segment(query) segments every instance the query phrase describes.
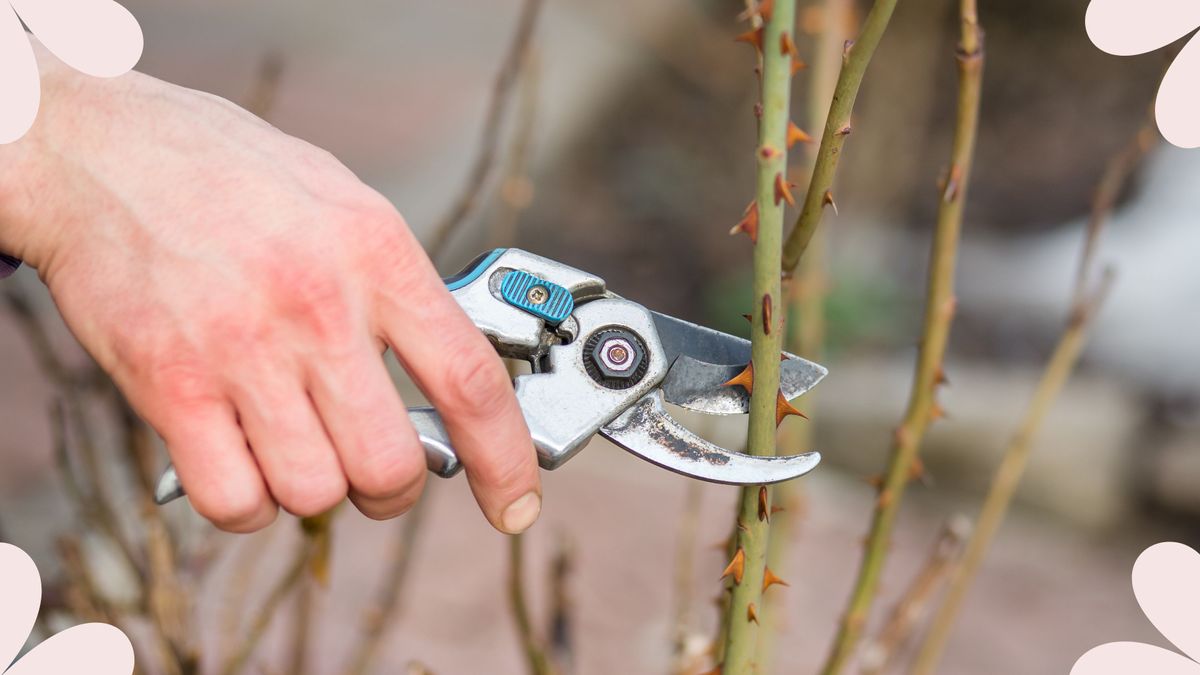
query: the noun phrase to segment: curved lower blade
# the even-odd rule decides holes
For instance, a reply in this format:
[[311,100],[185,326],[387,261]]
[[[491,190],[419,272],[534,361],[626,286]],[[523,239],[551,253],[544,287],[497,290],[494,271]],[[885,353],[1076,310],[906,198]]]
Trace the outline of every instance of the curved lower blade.
[[776,483],[804,475],[816,467],[820,460],[820,453],[812,452],[792,456],[762,457],[729,451],[705,440],[680,425],[665,411],[662,391],[654,390],[600,430],[600,434],[630,452],[657,465],[689,477],[716,483],[743,485]]
[[[667,402],[692,410],[709,414],[746,414],[749,410],[750,396],[744,387],[724,385],[736,376],[744,369],[745,365],[719,365],[698,360],[683,354],[675,360],[661,386]],[[827,369],[820,365],[794,356],[781,363],[780,390],[789,401],[805,393],[823,379],[827,373]]]

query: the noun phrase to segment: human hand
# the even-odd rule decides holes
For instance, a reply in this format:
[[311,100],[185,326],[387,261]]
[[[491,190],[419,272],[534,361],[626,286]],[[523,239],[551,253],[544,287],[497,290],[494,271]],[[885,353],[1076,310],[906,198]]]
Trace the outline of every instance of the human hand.
[[165,442],[194,508],[223,529],[245,533],[268,525],[280,506],[301,517],[326,512],[346,496],[370,518],[390,518],[412,507],[426,477],[424,451],[379,355],[387,344],[441,414],[482,512],[498,530],[517,533],[532,524],[540,508],[540,485],[534,449],[501,360],[451,297],[415,237],[393,207],[326,152],[280,132],[229,102],[134,73],[114,80],[95,80],[58,67],[42,52],[44,101],[37,125],[23,140],[0,148],[0,246],[37,268],[73,333]]

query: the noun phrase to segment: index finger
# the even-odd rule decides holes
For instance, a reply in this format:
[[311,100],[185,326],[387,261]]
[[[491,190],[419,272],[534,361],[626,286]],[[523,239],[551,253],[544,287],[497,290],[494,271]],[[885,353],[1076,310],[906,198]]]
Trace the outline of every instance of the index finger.
[[403,278],[381,291],[379,322],[385,337],[406,369],[439,411],[482,511],[495,528],[513,535],[531,526],[540,512],[541,492],[536,453],[503,362],[486,339],[456,303],[430,262],[423,258],[406,267]]

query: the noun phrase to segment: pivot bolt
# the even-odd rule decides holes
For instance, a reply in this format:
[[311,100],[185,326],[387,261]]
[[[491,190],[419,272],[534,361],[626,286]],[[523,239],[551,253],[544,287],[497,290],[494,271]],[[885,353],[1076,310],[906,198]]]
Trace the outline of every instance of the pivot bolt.
[[644,376],[648,366],[644,348],[639,338],[631,332],[614,328],[599,331],[588,338],[585,347],[585,368],[595,381],[608,388],[623,389],[632,386]]

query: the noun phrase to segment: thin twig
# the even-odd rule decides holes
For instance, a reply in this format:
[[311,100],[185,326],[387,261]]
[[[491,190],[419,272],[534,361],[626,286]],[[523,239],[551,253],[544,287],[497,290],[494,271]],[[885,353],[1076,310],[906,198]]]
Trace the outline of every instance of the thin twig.
[[403,591],[417,536],[426,513],[430,496],[428,491],[399,522],[400,526],[390,555],[386,574],[378,595],[380,599],[377,605],[368,612],[364,619],[360,639],[349,661],[350,665],[346,670],[347,675],[366,675],[374,664],[388,627],[398,619],[402,605]]
[[1048,413],[1074,370],[1087,339],[1092,320],[1106,298],[1113,279],[1112,269],[1104,269],[1097,282],[1092,282],[1096,244],[1104,222],[1131,171],[1148,150],[1155,133],[1153,121],[1149,120],[1139,130],[1130,144],[1110,162],[1096,194],[1091,222],[1085,237],[1080,267],[1066,324],[1055,349],[1046,365],[1028,408],[996,471],[979,516],[977,529],[968,543],[963,563],[954,576],[946,596],[938,608],[916,659],[913,672],[919,675],[931,674],[940,660],[967,592],[1005,516],[1028,461],[1034,439]]
[[514,535],[509,538],[510,550],[508,588],[510,606],[530,675],[553,675],[542,641],[535,633],[528,609],[523,577],[524,568],[523,535]]
[[265,633],[285,600],[291,595],[304,578],[320,545],[313,537],[304,536],[284,574],[279,578],[255,613],[240,643],[220,668],[221,675],[235,675],[241,672],[260,644]]
[[494,83],[492,97],[485,118],[479,151],[464,187],[448,212],[438,221],[427,249],[431,259],[437,261],[442,255],[456,231],[474,211],[478,204],[479,196],[495,162],[500,140],[500,135],[506,115],[514,85],[530,52],[533,33],[544,0],[525,0],[511,44]]
[[856,41],[846,41],[843,53],[843,65],[827,115],[815,165],[801,211],[784,245],[782,269],[789,274],[794,270],[817,229],[826,206],[833,204],[831,189],[846,138],[851,132],[851,115],[865,72],[886,29],[898,0],[875,0]]
[[529,167],[537,124],[541,82],[540,69],[541,63],[536,48],[532,48],[520,77],[521,81],[517,113],[517,120],[499,188],[499,204],[490,222],[489,231],[490,247],[505,247],[514,245],[517,238],[517,226],[520,216],[530,205],[534,197],[534,187],[529,175]]
[[545,633],[553,671],[558,675],[569,675],[574,672],[574,613],[569,581],[574,568],[574,546],[567,531],[558,531],[556,538],[556,550],[551,562],[549,585],[550,606],[547,618],[547,629]]
[[878,675],[890,671],[900,651],[909,640],[927,612],[930,603],[944,586],[960,560],[966,540],[970,533],[971,527],[970,521],[964,516],[959,515],[953,517],[943,525],[924,564],[893,609],[884,627],[876,638],[870,641],[863,652],[863,675]]
[[979,114],[983,59],[982,34],[977,24],[973,0],[962,0],[961,38],[957,54],[959,91],[950,167],[941,186],[936,227],[932,246],[923,333],[915,375],[904,419],[894,435],[888,469],[881,485],[863,558],[848,606],[840,621],[833,647],[822,672],[828,675],[840,673],[849,662],[859,641],[871,607],[891,544],[891,535],[905,488],[912,478],[921,474],[918,453],[927,426],[942,414],[936,399],[936,388],[944,381],[943,360],[955,307],[954,278],[964,205],[970,173]]
[[694,584],[696,543],[699,526],[701,500],[703,495],[701,482],[687,481],[677,540],[675,557],[674,596],[675,607],[672,615],[673,673],[686,673],[691,656],[688,652],[688,643],[693,629],[694,613],[692,588]]
[[[777,430],[781,409],[779,401],[780,359],[783,344],[784,314],[780,261],[785,201],[792,201],[786,179],[790,98],[793,60],[795,16],[795,0],[774,0],[761,28],[755,29],[760,49],[762,99],[757,152],[758,169],[755,208],[757,221],[753,255],[752,370],[751,396],[747,450],[752,455],[776,455]],[[724,675],[742,675],[758,671],[757,658],[759,617],[766,576],[766,557],[770,531],[770,487],[749,486],[742,489],[738,513],[731,593],[725,619],[726,629],[721,668]],[[756,9],[762,14],[763,4]]]

